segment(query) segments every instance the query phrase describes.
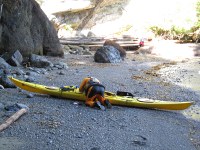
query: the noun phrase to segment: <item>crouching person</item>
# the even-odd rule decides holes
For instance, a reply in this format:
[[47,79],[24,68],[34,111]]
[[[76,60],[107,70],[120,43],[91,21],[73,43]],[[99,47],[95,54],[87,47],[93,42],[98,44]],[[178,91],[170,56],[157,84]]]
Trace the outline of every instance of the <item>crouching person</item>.
[[106,100],[104,97],[105,88],[100,82],[97,78],[91,77],[86,77],[88,78],[84,78],[79,88],[80,93],[81,92],[85,92],[86,98],[86,102],[84,103],[88,106],[93,107],[97,107],[103,110],[105,110],[105,107],[103,106],[107,106],[107,108],[111,108],[112,106],[109,101],[110,100]]

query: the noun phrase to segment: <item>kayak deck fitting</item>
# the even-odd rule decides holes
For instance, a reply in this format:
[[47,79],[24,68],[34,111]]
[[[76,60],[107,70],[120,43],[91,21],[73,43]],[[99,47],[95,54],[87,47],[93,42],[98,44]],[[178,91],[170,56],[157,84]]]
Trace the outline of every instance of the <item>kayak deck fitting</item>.
[[[159,100],[155,100],[144,98],[139,98],[128,96],[123,96],[115,95],[117,94],[111,92],[105,91],[105,98],[109,100],[112,105],[116,105],[132,107],[146,108],[153,109],[173,110],[182,110],[186,109],[191,106],[194,103],[190,101],[183,102],[163,101]],[[37,84],[16,79],[12,77],[8,78],[18,87],[22,89],[27,91],[41,94],[45,94],[53,96],[60,97],[73,100],[85,101],[86,97],[84,93],[79,92],[79,88],[75,86],[64,86],[64,88],[48,86]]]

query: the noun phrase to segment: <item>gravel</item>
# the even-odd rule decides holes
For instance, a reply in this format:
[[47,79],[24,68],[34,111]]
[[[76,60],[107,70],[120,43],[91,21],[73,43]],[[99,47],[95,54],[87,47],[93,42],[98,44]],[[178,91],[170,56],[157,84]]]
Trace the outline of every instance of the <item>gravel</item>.
[[[30,108],[28,114],[23,116],[0,134],[0,149],[13,150],[25,150],[29,149],[40,150],[40,149],[47,150],[74,150],[132,150],[153,150],[168,150],[193,150],[200,149],[200,127],[198,118],[194,118],[193,115],[198,115],[199,102],[200,100],[198,90],[186,87],[182,81],[191,73],[184,64],[195,64],[199,59],[182,62],[172,65],[166,66],[162,63],[168,63],[170,61],[155,57],[144,55],[134,55],[130,52],[123,63],[109,64],[94,63],[92,56],[65,55],[61,62],[66,62],[68,67],[61,70],[59,69],[47,70],[45,74],[40,74],[34,77],[36,83],[53,86],[74,85],[79,85],[82,79],[88,75],[97,77],[105,86],[107,91],[115,92],[118,90],[131,92],[138,97],[145,97],[153,99],[176,101],[194,101],[195,105],[184,111],[166,111],[114,106],[110,109],[103,111],[86,107],[83,102],[55,98],[44,95],[37,94],[26,96],[31,93],[21,90],[8,88],[4,89],[0,89],[0,102],[1,106],[19,103],[25,104]],[[1,123],[8,117],[7,112],[2,110],[1,112]],[[46,57],[52,62],[60,62],[59,58]],[[163,65],[161,69],[157,70],[154,67],[159,65]]]

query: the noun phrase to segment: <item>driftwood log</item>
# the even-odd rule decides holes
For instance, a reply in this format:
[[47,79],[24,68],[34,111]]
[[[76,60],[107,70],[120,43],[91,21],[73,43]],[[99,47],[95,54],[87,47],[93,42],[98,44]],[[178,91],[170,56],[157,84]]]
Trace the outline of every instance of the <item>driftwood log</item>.
[[7,128],[8,127],[19,118],[28,111],[26,108],[23,108],[19,110],[9,118],[2,124],[0,126],[0,132]]

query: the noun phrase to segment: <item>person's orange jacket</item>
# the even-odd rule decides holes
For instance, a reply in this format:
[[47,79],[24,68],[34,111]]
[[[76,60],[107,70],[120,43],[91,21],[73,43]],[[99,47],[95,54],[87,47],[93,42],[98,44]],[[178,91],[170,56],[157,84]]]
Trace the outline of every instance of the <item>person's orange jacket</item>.
[[90,79],[91,78],[86,77],[88,78],[84,78],[79,88],[80,93],[81,92],[84,92],[85,89],[86,91],[85,87],[88,82]]

